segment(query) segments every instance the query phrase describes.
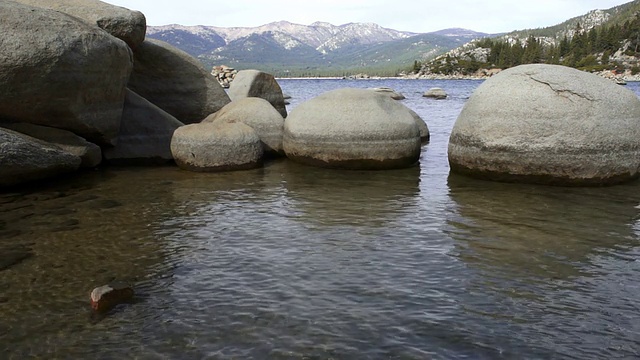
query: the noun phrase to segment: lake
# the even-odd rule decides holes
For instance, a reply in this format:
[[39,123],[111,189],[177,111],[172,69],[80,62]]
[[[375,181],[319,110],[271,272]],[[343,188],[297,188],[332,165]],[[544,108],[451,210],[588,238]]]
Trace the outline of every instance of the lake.
[[[290,108],[325,91],[342,87],[391,87],[407,96],[403,103],[417,112],[429,125],[432,141],[423,147],[419,166],[407,169],[374,172],[319,169],[277,159],[256,170],[215,174],[190,173],[174,167],[146,168],[105,168],[23,190],[0,193],[0,270],[0,327],[0,352],[3,358],[282,359],[629,359],[640,358],[640,182],[602,188],[571,188],[495,183],[450,175],[446,154],[449,133],[460,110],[480,81],[382,80],[279,80],[284,92],[293,96]],[[100,319],[90,313],[89,291],[114,279],[133,283],[137,299]],[[439,101],[420,97],[424,91],[435,86],[445,88],[450,98]],[[640,94],[637,82],[626,86]]]

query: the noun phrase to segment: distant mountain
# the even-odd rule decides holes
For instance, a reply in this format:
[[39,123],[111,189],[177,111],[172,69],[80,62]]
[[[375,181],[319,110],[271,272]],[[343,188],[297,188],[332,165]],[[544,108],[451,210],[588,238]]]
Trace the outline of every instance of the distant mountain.
[[283,21],[252,28],[242,27],[184,26],[180,25],[148,26],[147,37],[165,41],[185,51],[198,58],[207,66],[225,64],[239,69],[256,68],[273,73],[278,76],[323,75],[347,75],[359,72],[382,75],[392,75],[408,68],[416,61],[425,61],[476,38],[489,35],[464,29],[447,29],[432,33],[422,34],[388,29],[372,23],[350,23],[338,26],[323,22],[316,22],[310,25],[304,25]]

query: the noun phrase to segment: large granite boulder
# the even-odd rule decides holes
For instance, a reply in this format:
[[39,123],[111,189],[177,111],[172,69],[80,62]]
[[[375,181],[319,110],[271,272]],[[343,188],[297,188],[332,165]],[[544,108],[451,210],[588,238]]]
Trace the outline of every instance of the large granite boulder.
[[81,167],[86,168],[92,168],[98,166],[102,161],[102,151],[98,145],[91,143],[69,131],[48,127],[25,123],[0,123],[0,128],[9,129],[49,143],[58,147],[63,150],[81,158]]
[[327,92],[296,107],[285,121],[283,145],[286,155],[293,160],[318,166],[357,169],[383,169],[409,167],[415,164],[419,159],[421,148],[420,134],[415,120],[406,107],[393,100],[387,95],[364,89],[345,88]]
[[562,66],[537,64],[520,66],[506,70],[484,82],[468,100],[455,124],[450,137],[448,152],[452,172],[496,180],[565,185],[604,185],[622,182],[637,177],[640,164],[640,101],[634,93],[610,81],[595,75]]
[[125,43],[102,30],[61,12],[24,5],[11,1],[0,1],[0,32],[2,36],[0,43],[0,120],[30,123],[69,130],[93,142],[101,144],[111,144],[118,132],[124,102],[125,88],[132,66],[131,50]]
[[206,172],[240,170],[255,168],[262,165],[263,147],[259,137],[252,128],[242,123],[202,123],[183,126],[177,129],[172,137],[171,149],[175,162],[180,168],[193,171]]
[[124,165],[153,165],[166,163],[173,160],[170,145],[174,131],[179,127],[184,125],[174,117],[132,91],[128,90],[127,92],[119,135],[115,147],[104,149],[104,159],[110,163]]
[[256,97],[265,99],[281,114],[284,119],[287,115],[284,96],[280,87],[273,75],[257,70],[243,70],[238,72],[229,88],[229,96],[232,101],[238,100],[247,97]]
[[437,100],[441,100],[446,99],[448,95],[445,90],[441,88],[436,87],[428,90],[423,94],[423,97],[432,98]]
[[207,71],[199,61],[187,53],[161,41],[150,39],[146,39],[134,54],[134,69],[129,82],[129,88],[141,96],[170,114],[183,123],[187,124],[199,122],[211,114],[217,111],[230,102],[229,97],[211,73]]
[[228,104],[220,110],[206,118],[203,122],[226,122],[231,123],[240,122],[249,126],[254,129],[261,140],[264,148],[265,154],[274,155],[284,155],[282,144],[283,133],[284,129],[284,119],[270,103],[261,98],[251,97],[247,97],[232,102]]
[[78,169],[81,162],[80,158],[63,150],[56,146],[23,134],[10,130],[0,128],[0,186],[8,186],[21,184],[28,181],[39,180],[74,171]]
[[140,12],[127,9],[96,0],[12,0],[20,3],[36,7],[45,8],[62,12],[78,18],[92,25],[96,25],[116,37],[126,42],[134,50],[144,41],[146,30],[146,17]]

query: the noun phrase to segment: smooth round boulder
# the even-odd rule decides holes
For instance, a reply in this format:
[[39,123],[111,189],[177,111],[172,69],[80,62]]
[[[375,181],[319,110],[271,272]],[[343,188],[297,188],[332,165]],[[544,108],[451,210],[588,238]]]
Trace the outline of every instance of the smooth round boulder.
[[327,92],[296,107],[285,121],[283,144],[287,157],[299,162],[319,166],[352,169],[386,169],[408,167],[418,163],[421,144],[419,130],[415,120],[405,106],[396,102],[386,95],[363,89],[344,88]]
[[284,96],[282,90],[273,75],[257,70],[243,70],[238,72],[229,88],[229,96],[232,101],[238,100],[247,97],[256,97],[265,99],[281,114],[283,118],[287,118],[287,113]]
[[599,76],[563,66],[534,64],[520,66],[506,70],[487,80],[479,86],[466,103],[453,128],[449,141],[448,156],[452,172],[493,180],[562,185],[610,185],[637,178],[640,164],[640,100],[633,92]]
[[134,54],[134,67],[128,85],[131,90],[165,111],[184,124],[198,123],[211,114],[219,110],[230,101],[229,97],[213,75],[203,67],[199,61],[190,55],[165,42],[147,38]]
[[125,95],[125,87],[132,68],[131,49],[122,41],[97,28],[67,14],[47,9],[33,7],[10,1],[0,1],[0,32],[2,36],[0,43],[0,119],[13,122],[24,122],[68,130],[94,143],[108,145],[112,144],[118,133]]
[[432,98],[437,100],[441,100],[446,99],[448,95],[445,90],[441,88],[436,87],[430,89],[423,94],[423,97]]
[[146,17],[140,12],[109,4],[105,2],[96,0],[15,0],[14,1],[27,5],[59,11],[76,17],[92,25],[96,25],[106,31],[110,34],[126,42],[129,47],[134,50],[144,41],[146,32]]
[[261,98],[251,97],[247,97],[232,102],[228,104],[220,110],[206,118],[203,122],[223,122],[232,123],[239,122],[247,125],[254,129],[261,140],[264,148],[265,154],[274,155],[284,155],[283,144],[284,119],[269,102]]
[[259,137],[252,128],[242,123],[223,123],[203,123],[186,125],[175,130],[171,143],[171,151],[177,165],[182,169],[201,172],[209,172],[239,170],[249,169],[258,167],[262,164],[263,148]]

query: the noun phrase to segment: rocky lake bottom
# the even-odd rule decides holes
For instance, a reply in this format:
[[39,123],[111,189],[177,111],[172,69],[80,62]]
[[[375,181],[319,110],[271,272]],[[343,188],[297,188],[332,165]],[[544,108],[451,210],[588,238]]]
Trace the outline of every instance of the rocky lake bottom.
[[[293,96],[289,109],[325,91],[343,87],[391,87],[407,96],[403,103],[418,113],[429,125],[432,140],[423,147],[419,167],[386,171],[338,171],[304,166],[283,159],[267,162],[262,169],[224,173],[191,173],[174,167],[144,168],[107,167],[39,185],[0,193],[0,352],[3,358],[74,358],[357,359],[633,359],[640,355],[640,181],[605,188],[569,188],[487,182],[448,174],[447,139],[462,106],[481,81],[411,80],[291,80],[279,80],[284,92]],[[91,289],[114,280],[130,281],[136,292],[135,302],[118,307],[102,319],[91,314],[88,300]],[[431,87],[442,87],[450,96],[445,100],[425,99],[421,95]],[[629,83],[627,87],[640,94],[640,83]]]

